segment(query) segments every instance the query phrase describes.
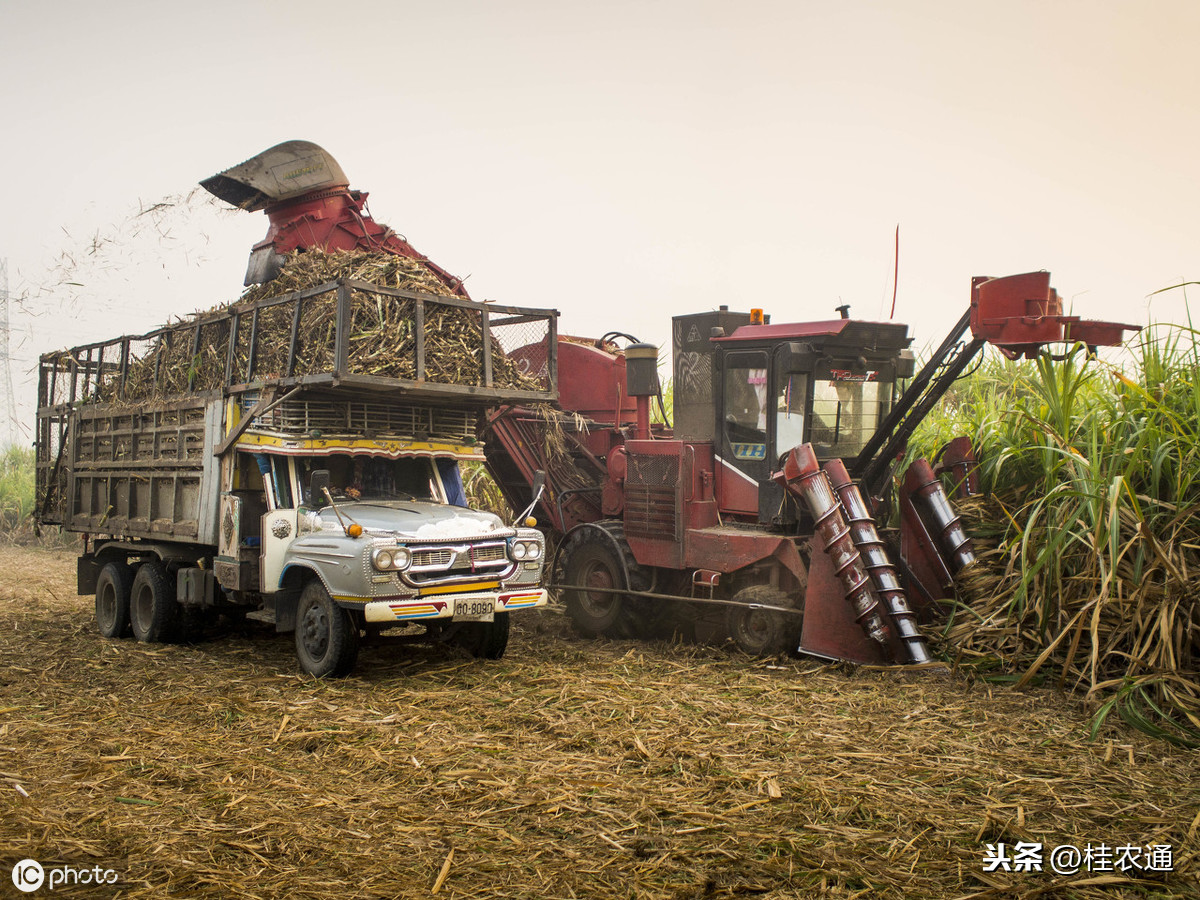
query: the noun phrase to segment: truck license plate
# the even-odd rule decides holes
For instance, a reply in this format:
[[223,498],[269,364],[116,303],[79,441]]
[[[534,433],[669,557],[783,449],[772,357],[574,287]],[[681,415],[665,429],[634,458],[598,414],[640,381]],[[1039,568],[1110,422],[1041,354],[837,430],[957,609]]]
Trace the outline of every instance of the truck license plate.
[[494,621],[494,602],[492,598],[467,598],[461,597],[455,599],[453,620],[458,621],[490,622]]

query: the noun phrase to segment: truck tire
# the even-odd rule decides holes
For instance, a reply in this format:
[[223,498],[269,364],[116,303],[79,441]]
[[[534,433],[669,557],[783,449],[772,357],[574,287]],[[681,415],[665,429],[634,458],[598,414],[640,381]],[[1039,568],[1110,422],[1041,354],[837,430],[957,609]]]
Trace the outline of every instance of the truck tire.
[[494,622],[469,622],[461,623],[451,639],[451,643],[467,651],[477,658],[495,660],[503,657],[508,644],[510,629],[509,613],[496,613]]
[[[800,616],[766,610],[758,610],[736,606],[729,606],[726,615],[726,625],[731,639],[738,648],[749,655],[760,657],[769,657],[796,650],[799,641],[801,621]],[[733,598],[734,602],[744,605],[757,604],[781,607],[792,607],[793,603],[783,591],[770,585],[755,585],[739,591]]]
[[133,574],[129,566],[122,562],[110,562],[103,567],[97,579],[95,610],[97,625],[102,636],[109,638],[123,638],[131,635],[130,614],[130,602]]
[[294,633],[297,658],[303,671],[316,678],[346,676],[352,671],[357,660],[359,644],[359,631],[349,612],[338,606],[320,581],[312,580],[303,589],[297,608],[296,628]]
[[165,568],[157,561],[148,561],[139,566],[132,582],[129,611],[132,634],[139,642],[152,643],[168,642],[174,638],[181,609],[176,599],[175,587]]
[[[587,528],[575,533],[564,548],[563,573],[564,584],[571,586],[563,589],[567,613],[576,631],[582,635],[589,637],[611,634],[622,620],[622,614],[628,598],[607,591],[625,587],[622,563],[611,543],[593,529]],[[587,591],[589,587],[601,589],[595,592]]]

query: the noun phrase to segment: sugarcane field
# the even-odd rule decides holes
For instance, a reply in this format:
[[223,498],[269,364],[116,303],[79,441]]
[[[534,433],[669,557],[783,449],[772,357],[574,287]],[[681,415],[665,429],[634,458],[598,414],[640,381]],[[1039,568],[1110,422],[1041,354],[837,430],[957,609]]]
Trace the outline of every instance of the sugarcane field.
[[479,4],[221,5],[14,8],[0,13],[0,70],[9,73],[8,215],[0,227],[0,896],[124,900],[722,900],[1200,900],[1200,339],[1189,304],[1197,291],[1194,158],[1200,5],[1172,0],[1145,6],[809,3]]
[[[75,869],[115,873],[111,885],[59,887],[64,896],[145,897],[854,897],[1193,897],[1198,802],[1195,753],[1109,720],[1092,738],[1088,709],[1052,684],[1017,689],[959,673],[950,677],[786,659],[750,660],[722,649],[680,643],[581,639],[553,609],[517,626],[505,659],[485,664],[447,648],[363,648],[371,663],[347,680],[314,680],[296,672],[288,643],[262,625],[179,646],[102,640],[86,614],[90,599],[76,597],[72,551],[8,546],[0,552],[3,570],[0,768],[4,846]],[[1112,871],[1055,873],[1051,853],[1111,851]],[[1043,867],[986,869],[987,850],[1002,844]],[[1149,871],[1145,847],[1172,847],[1171,871]],[[1144,868],[1120,869],[1121,854]]]
[[[375,250],[312,250],[284,255],[278,275],[237,300],[149,334],[45,355],[36,477],[40,539],[12,515],[4,548],[0,749],[5,845],[19,847],[55,889],[83,897],[303,897],[1181,897],[1194,895],[1199,806],[1193,520],[1162,496],[1186,471],[1125,471],[1098,510],[1082,479],[1106,486],[1135,453],[1154,414],[1168,427],[1167,398],[1078,348],[1062,359],[992,360],[950,383],[952,400],[905,437],[905,463],[966,429],[974,447],[970,480],[928,558],[948,565],[950,593],[917,616],[921,574],[906,570],[912,608],[892,577],[870,587],[819,567],[870,516],[861,495],[845,495],[835,528],[820,507],[774,519],[769,540],[796,533],[811,575],[793,594],[704,568],[675,575],[640,537],[639,516],[654,515],[629,488],[621,528],[579,498],[612,490],[612,471],[595,467],[589,439],[626,440],[628,462],[671,444],[661,384],[653,424],[641,403],[604,412],[573,383],[569,363],[595,379],[620,360],[623,389],[637,399],[636,347],[562,336],[533,310],[476,313],[452,282],[412,257]],[[288,451],[335,462],[331,451],[368,444],[375,450],[457,448],[465,474],[461,504],[518,525],[534,511],[549,539],[538,547],[552,599],[477,637],[490,624],[404,621],[410,606],[387,600],[396,620],[380,623],[353,605],[351,655],[322,670],[321,607],[299,613],[288,583],[259,611],[269,537],[286,537],[268,510],[314,499]],[[223,524],[187,520],[189,494],[137,487],[160,466],[173,480],[216,477],[197,452],[230,432],[236,452],[262,463],[229,466]],[[386,534],[362,497],[325,490],[329,520],[288,520],[354,544]],[[469,401],[472,426],[415,407],[401,417],[344,390],[359,376],[369,396],[400,405],[450,383],[484,392],[441,396],[447,409]],[[795,453],[780,458],[788,484],[825,480],[842,497],[846,478]],[[226,424],[188,413],[187,396],[233,396],[249,394]],[[1046,453],[1047,446],[1084,446],[1089,432],[1126,446],[1115,461]],[[1188,365],[1180,346],[1141,343],[1143,369]],[[842,606],[895,633],[881,641],[851,615],[809,631],[809,615]],[[677,365],[669,385],[677,433],[689,411],[680,401],[689,372]],[[868,496],[899,479],[891,466],[874,488],[870,467],[850,461]],[[301,537],[289,544],[293,568],[321,564]],[[597,533],[623,547],[622,572],[602,552]],[[185,552],[211,526],[221,549]],[[997,392],[1025,416],[992,417]],[[168,573],[167,618],[150,572]],[[956,490],[951,463],[931,480]],[[251,506],[253,486],[269,491],[266,508]],[[1058,412],[1032,426],[1040,404]],[[13,884],[38,873],[16,865]],[[814,427],[828,424],[810,399]],[[500,338],[513,318],[521,336]]]

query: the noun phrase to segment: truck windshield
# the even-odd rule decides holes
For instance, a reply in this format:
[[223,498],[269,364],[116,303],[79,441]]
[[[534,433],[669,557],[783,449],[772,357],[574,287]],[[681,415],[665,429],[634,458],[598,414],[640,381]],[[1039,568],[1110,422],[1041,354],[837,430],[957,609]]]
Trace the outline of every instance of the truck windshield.
[[891,383],[867,380],[874,375],[858,376],[835,371],[830,377],[814,379],[811,441],[819,458],[844,458],[858,454],[872,435],[891,402]]
[[325,502],[322,497],[310,498],[308,492],[312,471],[326,468],[330,473],[329,490],[335,500],[370,502],[416,500],[444,502],[440,482],[431,459],[413,458],[354,457],[347,454],[332,454],[324,457],[305,457],[298,460],[301,488],[309,504],[319,506]]

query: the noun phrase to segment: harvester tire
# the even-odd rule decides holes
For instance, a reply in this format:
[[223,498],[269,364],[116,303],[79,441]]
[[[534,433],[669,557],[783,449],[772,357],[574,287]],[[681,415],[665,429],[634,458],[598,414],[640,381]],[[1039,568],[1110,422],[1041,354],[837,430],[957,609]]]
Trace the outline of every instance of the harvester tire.
[[123,638],[131,635],[130,612],[131,589],[134,576],[128,565],[123,562],[110,562],[103,567],[97,579],[95,606],[96,621],[101,635],[108,638]]
[[133,635],[140,643],[163,643],[175,639],[181,609],[176,598],[175,586],[165,567],[156,560],[143,562],[138,568],[131,587],[129,606],[130,622]]
[[791,608],[792,602],[784,592],[770,585],[755,585],[739,591],[732,599],[741,606],[728,606],[725,623],[731,639],[738,648],[749,655],[760,657],[771,657],[795,650],[799,640],[801,620],[799,616],[780,612],[746,608],[751,604]]
[[503,657],[508,644],[510,629],[509,613],[496,613],[494,622],[465,622],[460,624],[450,642],[465,650],[478,659],[499,659]]
[[[571,586],[563,589],[567,613],[576,631],[583,636],[594,637],[612,633],[622,619],[622,613],[628,599],[624,595],[607,592],[624,588],[624,573],[621,560],[609,541],[595,529],[587,528],[574,533],[564,548],[563,573],[564,583]],[[599,590],[588,591],[588,586]]]
[[303,672],[317,678],[347,676],[352,670],[357,660],[359,645],[359,630],[350,613],[337,605],[319,580],[313,580],[306,585],[299,599],[294,637],[297,657]]

